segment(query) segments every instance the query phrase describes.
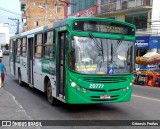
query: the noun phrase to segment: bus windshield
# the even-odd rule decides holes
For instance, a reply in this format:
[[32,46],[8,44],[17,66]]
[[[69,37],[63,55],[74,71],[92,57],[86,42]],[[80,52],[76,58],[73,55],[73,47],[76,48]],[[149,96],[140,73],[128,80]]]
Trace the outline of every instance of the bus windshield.
[[133,60],[134,62],[133,53],[134,42],[132,41],[118,40],[113,39],[97,38],[91,36],[89,37],[84,37],[74,36],[72,41],[71,44],[71,49],[69,59],[69,65],[70,69],[78,73],[87,74],[109,74],[108,72],[110,67],[112,67],[115,71],[111,74],[129,74],[133,72]]

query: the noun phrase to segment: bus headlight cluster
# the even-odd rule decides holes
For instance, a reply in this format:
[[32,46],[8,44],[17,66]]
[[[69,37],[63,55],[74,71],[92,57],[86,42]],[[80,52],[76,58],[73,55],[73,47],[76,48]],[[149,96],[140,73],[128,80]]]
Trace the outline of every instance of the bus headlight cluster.
[[70,81],[71,87],[74,87],[72,88],[76,87],[77,91],[80,91],[82,88],[82,92],[85,93],[87,92],[87,89],[83,88],[79,86],[74,82],[71,80]]
[[129,86],[128,86],[122,90],[125,92],[127,90],[129,90]]
[[87,91],[87,89],[83,88],[79,87],[81,86],[77,86],[77,91],[80,91],[82,89],[83,93],[86,93]]

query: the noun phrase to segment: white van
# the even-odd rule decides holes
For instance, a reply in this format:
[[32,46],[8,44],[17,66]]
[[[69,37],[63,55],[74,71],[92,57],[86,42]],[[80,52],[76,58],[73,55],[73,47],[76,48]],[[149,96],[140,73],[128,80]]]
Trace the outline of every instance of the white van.
[[3,53],[1,49],[0,51],[0,58],[4,57],[3,56]]

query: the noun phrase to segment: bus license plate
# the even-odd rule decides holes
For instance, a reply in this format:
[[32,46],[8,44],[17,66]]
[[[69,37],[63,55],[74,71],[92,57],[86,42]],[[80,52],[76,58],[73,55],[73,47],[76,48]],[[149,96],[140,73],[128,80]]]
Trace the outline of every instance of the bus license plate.
[[112,97],[109,95],[102,95],[101,94],[100,99],[110,99]]

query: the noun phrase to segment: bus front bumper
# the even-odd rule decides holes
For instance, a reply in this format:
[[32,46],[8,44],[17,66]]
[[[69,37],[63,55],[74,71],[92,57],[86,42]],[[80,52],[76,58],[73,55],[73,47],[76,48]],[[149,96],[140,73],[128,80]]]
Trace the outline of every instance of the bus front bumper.
[[[132,92],[132,86],[130,86],[129,89],[122,89],[118,91],[108,92],[101,92],[103,93],[96,91],[86,91],[84,94],[83,89],[78,90],[73,88],[72,88],[68,91],[66,103],[71,104],[89,104],[106,103],[111,103],[122,102],[126,102],[130,101]],[[100,96],[104,96],[107,95],[111,97],[109,98],[103,98]]]

